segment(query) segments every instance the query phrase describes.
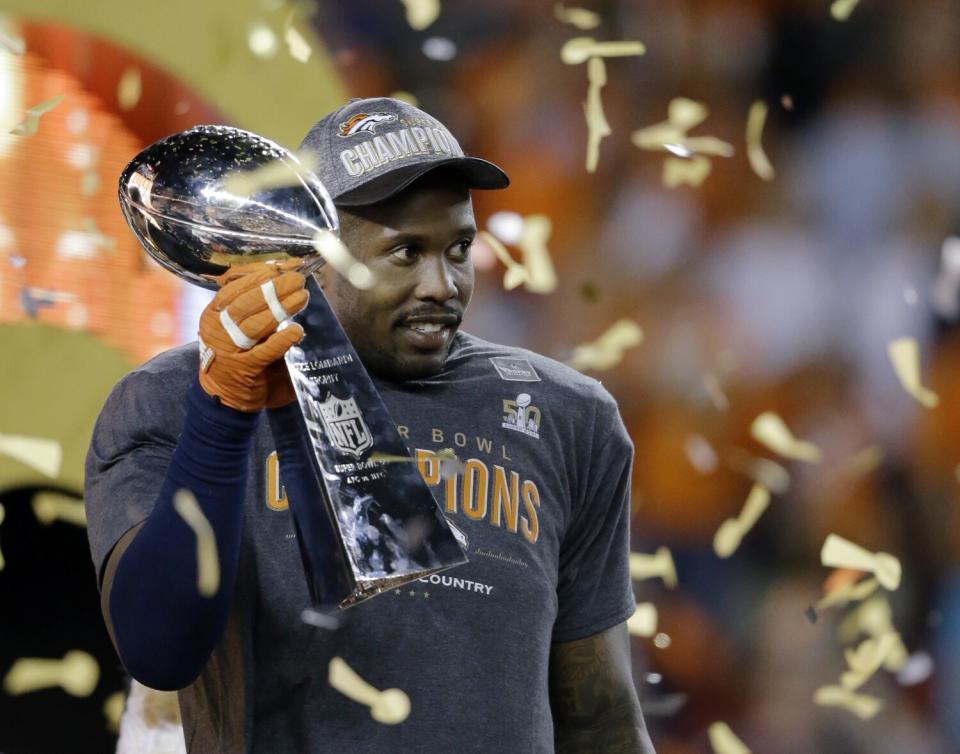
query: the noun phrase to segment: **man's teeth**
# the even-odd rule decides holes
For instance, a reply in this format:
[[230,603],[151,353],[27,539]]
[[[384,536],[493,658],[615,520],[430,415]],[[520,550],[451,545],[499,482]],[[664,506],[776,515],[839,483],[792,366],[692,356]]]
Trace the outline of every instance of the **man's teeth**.
[[443,325],[439,323],[417,323],[408,325],[410,328],[422,332],[429,333],[438,332],[443,329]]

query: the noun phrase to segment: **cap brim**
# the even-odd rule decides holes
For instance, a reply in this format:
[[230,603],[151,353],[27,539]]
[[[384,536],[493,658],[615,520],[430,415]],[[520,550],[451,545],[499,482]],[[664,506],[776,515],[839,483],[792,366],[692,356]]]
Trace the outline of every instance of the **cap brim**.
[[465,186],[472,189],[504,189],[510,184],[509,178],[503,170],[489,161],[473,157],[454,157],[425,163],[420,163],[399,167],[360,186],[333,197],[335,205],[352,206],[362,206],[378,203],[398,193],[423,176],[440,168],[447,168],[457,173],[462,179]]

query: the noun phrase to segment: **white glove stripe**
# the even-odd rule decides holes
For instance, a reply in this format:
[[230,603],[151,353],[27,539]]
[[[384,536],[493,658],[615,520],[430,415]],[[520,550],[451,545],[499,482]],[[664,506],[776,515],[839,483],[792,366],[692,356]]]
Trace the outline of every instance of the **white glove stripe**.
[[278,298],[273,280],[272,279],[265,282],[261,285],[261,290],[270,310],[279,324],[290,318],[289,314],[283,307]]
[[245,335],[238,325],[232,319],[226,309],[220,311],[220,321],[222,326],[236,346],[243,350],[248,350],[254,347],[257,342]]

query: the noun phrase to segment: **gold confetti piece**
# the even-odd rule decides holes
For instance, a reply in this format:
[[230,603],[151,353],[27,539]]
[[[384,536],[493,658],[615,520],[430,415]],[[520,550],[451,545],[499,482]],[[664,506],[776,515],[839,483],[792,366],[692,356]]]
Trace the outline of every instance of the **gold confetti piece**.
[[657,633],[658,615],[656,608],[652,603],[647,602],[637,604],[634,614],[627,621],[628,632],[632,635],[644,638],[651,638]]
[[716,754],[750,754],[750,749],[745,746],[725,722],[719,721],[710,725],[708,729],[708,735],[711,746]]
[[858,4],[859,0],[834,0],[831,6],[830,11],[833,18],[838,21],[846,21],[850,16]]
[[861,632],[876,639],[888,634],[895,635],[894,645],[888,653],[883,664],[886,671],[897,672],[905,665],[909,658],[909,654],[900,636],[893,623],[891,606],[885,595],[875,595],[848,613],[838,628],[838,633],[842,641],[853,641]]
[[880,466],[884,459],[885,455],[881,447],[876,445],[865,448],[853,455],[844,462],[843,473],[850,477],[857,477],[864,476],[874,471]]
[[899,636],[894,632],[890,632],[879,637],[866,639],[854,649],[846,649],[845,658],[850,669],[842,674],[840,678],[840,685],[849,691],[855,691],[880,669],[889,654],[895,647]]
[[670,647],[672,640],[670,636],[666,633],[660,632],[654,638],[653,644],[659,649],[665,649]]
[[595,341],[577,346],[569,363],[572,368],[582,371],[602,371],[610,369],[619,364],[626,349],[639,345],[643,340],[643,330],[634,321],[627,319],[620,319]]
[[815,704],[822,706],[837,706],[850,712],[863,720],[872,719],[879,711],[883,705],[883,700],[872,696],[856,694],[838,685],[820,687],[814,694],[813,700]]
[[783,94],[780,99],[781,106],[788,111],[792,111],[795,105],[792,97],[788,94]]
[[595,28],[600,25],[602,19],[599,14],[589,10],[577,7],[567,8],[561,3],[556,3],[554,9],[555,17],[562,22],[570,24],[582,30],[589,30]]
[[0,454],[6,455],[31,467],[49,477],[56,478],[59,474],[62,458],[62,448],[58,441],[25,436],[0,434]]
[[552,222],[547,216],[539,214],[525,216],[518,245],[522,253],[523,265],[528,274],[524,284],[526,289],[534,293],[545,294],[554,291],[557,286],[557,277],[547,244],[552,232]]
[[707,373],[702,376],[702,383],[715,408],[719,411],[726,411],[729,407],[729,401],[722,389],[719,379],[715,373]]
[[752,488],[741,512],[738,517],[725,520],[718,529],[713,539],[713,548],[719,558],[728,558],[737,550],[743,538],[755,524],[759,518],[768,506],[770,501],[770,492],[761,485],[755,484]]
[[18,56],[23,55],[26,49],[25,42],[21,37],[6,29],[0,28],[0,47],[13,54]]
[[671,589],[676,588],[678,581],[674,563],[671,552],[667,546],[660,546],[654,555],[631,552],[629,556],[629,568],[631,579],[636,580],[642,580],[650,578],[661,578],[665,586]]
[[906,392],[928,408],[935,408],[939,403],[939,395],[921,385],[919,346],[915,338],[905,337],[894,340],[888,344],[888,354],[900,382]]
[[191,528],[197,538],[197,583],[198,593],[204,597],[212,597],[218,590],[220,582],[220,567],[214,530],[203,513],[193,493],[186,489],[180,489],[175,493],[173,503],[176,511]]
[[53,97],[29,108],[26,112],[26,116],[10,133],[14,135],[25,136],[32,136],[37,132],[41,116],[55,108],[63,99],[64,95],[60,94]]
[[644,44],[638,41],[621,41],[599,42],[592,38],[584,36],[570,39],[561,48],[561,61],[569,65],[579,65],[594,57],[618,57],[644,55],[646,51]]
[[781,417],[775,413],[767,411],[756,417],[751,426],[751,436],[769,449],[782,456],[791,459],[809,462],[819,462],[822,456],[820,449],[814,444],[794,438],[789,429]]
[[278,44],[276,36],[272,29],[264,23],[259,22],[251,25],[248,31],[248,36],[247,40],[250,51],[258,57],[266,59],[275,55],[278,48]]
[[78,650],[73,650],[66,653],[62,659],[22,658],[14,662],[4,679],[4,689],[7,694],[14,696],[59,686],[67,693],[76,697],[88,697],[94,690],[98,682],[100,673],[96,660],[88,653]]
[[731,157],[736,153],[732,144],[712,136],[698,137],[687,137],[687,132],[707,119],[709,111],[703,103],[682,97],[672,99],[668,105],[668,119],[658,124],[636,130],[631,134],[631,140],[638,148],[654,151],[664,151],[681,155],[685,158],[691,158],[698,154],[722,157]]
[[238,170],[230,172],[223,181],[222,190],[243,201],[257,193],[301,184],[300,170],[307,172],[315,170],[317,161],[309,152],[303,152],[295,156],[300,169],[284,160],[274,160],[250,170]]
[[584,111],[588,132],[588,140],[586,162],[586,170],[591,173],[595,173],[598,163],[600,142],[613,132],[604,114],[601,92],[607,81],[605,63],[601,57],[591,57],[588,62],[588,77],[589,85],[587,99],[584,105]]
[[390,97],[407,103],[415,107],[419,107],[419,101],[417,97],[409,91],[398,90],[393,92],[389,95]]
[[84,172],[81,181],[81,192],[83,196],[92,196],[97,193],[100,187],[101,183],[99,175],[96,170],[91,168]]
[[312,53],[312,48],[296,27],[292,23],[293,12],[288,17],[284,33],[284,38],[291,56],[300,63],[307,63]]
[[730,451],[727,462],[731,469],[744,474],[765,487],[773,493],[780,494],[787,492],[790,486],[790,476],[786,469],[781,465],[771,460],[754,456],[743,449],[735,448]]
[[892,555],[883,552],[873,553],[835,534],[830,534],[826,539],[821,551],[821,561],[824,566],[839,568],[846,568],[873,573],[881,585],[889,591],[897,590],[901,579],[901,565],[899,560]]
[[83,503],[61,494],[53,492],[39,492],[32,498],[32,508],[35,516],[39,522],[45,525],[49,525],[58,520],[80,527],[85,527],[87,522]]
[[863,601],[879,588],[879,583],[874,577],[860,581],[855,582],[833,590],[818,601],[815,606],[819,611],[841,603]]
[[718,467],[719,463],[719,459],[716,452],[710,444],[702,435],[695,434],[688,437],[684,444],[684,450],[690,464],[701,474],[712,474]]
[[364,290],[369,289],[376,283],[372,270],[364,264],[356,259],[352,255],[336,234],[327,230],[319,230],[313,239],[314,247],[334,269],[356,288]]
[[[5,509],[2,503],[0,503],[0,526],[3,522],[5,517]],[[5,560],[2,553],[2,550],[0,550],[0,572],[5,568]]]
[[418,31],[425,29],[431,25],[438,18],[440,11],[440,4],[439,0],[401,0],[405,7],[406,11],[406,19],[411,28]]
[[410,700],[406,693],[399,689],[392,688],[381,691],[366,682],[339,656],[332,659],[329,666],[329,682],[332,687],[352,700],[368,706],[373,719],[384,724],[397,724],[403,722],[410,714]]
[[775,176],[774,169],[762,147],[762,135],[768,112],[767,104],[758,100],[753,103],[749,112],[746,129],[746,135],[747,155],[750,166],[758,176],[767,181],[773,180]]
[[102,708],[103,715],[105,716],[108,730],[115,734],[119,733],[120,720],[124,711],[125,701],[125,695],[123,691],[117,691],[110,695],[105,701]]
[[665,187],[671,189],[684,185],[699,187],[706,179],[712,170],[712,163],[707,157],[697,156],[690,160],[686,160],[675,158],[667,158],[664,162],[662,182]]
[[126,68],[120,77],[117,89],[117,99],[119,106],[122,111],[129,111],[135,108],[141,98],[142,92],[142,87],[141,74],[139,68],[133,66]]
[[481,230],[478,235],[493,250],[495,255],[507,267],[504,277],[503,284],[504,290],[511,290],[528,281],[529,273],[525,266],[515,260],[503,244],[494,236],[485,230]]
[[102,247],[108,252],[112,252],[116,246],[116,241],[102,233],[96,225],[94,218],[87,217],[83,221],[82,226],[83,230],[91,239],[96,247]]

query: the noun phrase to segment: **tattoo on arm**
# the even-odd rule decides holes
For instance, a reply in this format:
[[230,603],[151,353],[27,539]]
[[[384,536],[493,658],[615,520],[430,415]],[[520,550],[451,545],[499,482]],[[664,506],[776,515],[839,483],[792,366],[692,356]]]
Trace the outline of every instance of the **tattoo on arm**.
[[646,730],[631,675],[629,640],[625,625],[621,625],[607,631],[581,640],[554,644],[551,651],[550,676],[550,695],[555,728],[557,754],[654,754]]

